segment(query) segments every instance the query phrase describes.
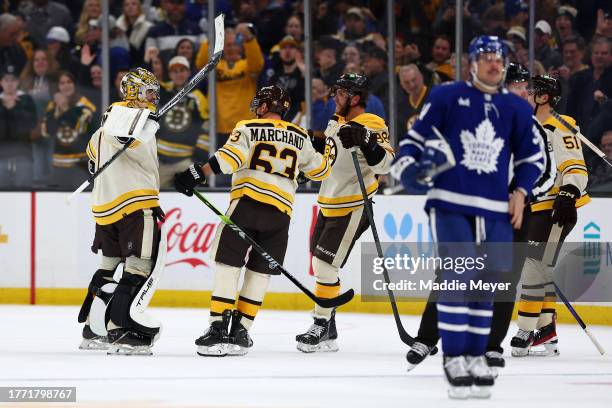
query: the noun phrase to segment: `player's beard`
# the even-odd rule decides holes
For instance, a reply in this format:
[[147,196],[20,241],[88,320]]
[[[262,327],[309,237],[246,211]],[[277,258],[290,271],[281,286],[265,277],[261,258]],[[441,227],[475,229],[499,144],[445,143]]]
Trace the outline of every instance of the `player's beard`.
[[282,64],[285,66],[290,66],[295,64],[295,59],[293,59],[289,61],[282,60]]

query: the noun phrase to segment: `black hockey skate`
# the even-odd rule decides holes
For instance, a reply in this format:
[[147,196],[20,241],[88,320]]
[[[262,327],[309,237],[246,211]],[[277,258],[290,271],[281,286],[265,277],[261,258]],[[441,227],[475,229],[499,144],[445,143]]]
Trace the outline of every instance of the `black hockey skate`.
[[406,355],[406,359],[408,363],[407,371],[411,371],[413,369],[425,359],[433,350],[434,346],[431,347],[424,343],[417,341],[411,346],[411,348]]
[[107,354],[112,355],[152,355],[151,347],[154,341],[154,337],[148,334],[133,329],[120,328],[108,330],[108,334],[109,346]]
[[335,308],[332,312],[330,320],[314,318],[314,324],[310,326],[309,330],[305,333],[296,336],[297,345],[297,349],[305,353],[322,352],[334,352],[339,350],[336,341],[337,337],[337,333],[335,321]]
[[485,357],[487,364],[491,370],[495,378],[497,378],[500,369],[505,367],[505,360],[501,352],[495,351],[488,351],[485,353]]
[[558,339],[556,332],[556,326],[554,318],[553,322],[537,330],[534,336],[534,340],[532,346],[529,350],[529,355],[544,356],[559,356]]
[[473,380],[473,384],[470,389],[470,397],[475,398],[489,398],[491,395],[491,388],[494,384],[495,376],[493,372],[487,363],[486,357],[484,356],[466,356],[467,368]]
[[533,343],[534,339],[534,331],[527,331],[519,329],[516,335],[511,339],[511,344],[512,350],[511,355],[514,357],[523,357],[529,355],[529,350]]
[[470,397],[470,391],[474,381],[472,376],[468,370],[466,360],[464,356],[460,356],[454,357],[444,356],[443,363],[443,367],[446,378],[449,384],[448,392],[448,396],[453,399],[466,399]]
[[212,322],[209,328],[205,334],[197,339],[195,343],[197,346],[197,354],[203,356],[208,356],[221,357],[227,355],[229,344],[228,328],[230,323],[231,315],[231,310],[225,310],[222,314],[222,320],[218,321]]
[[106,336],[100,336],[96,334],[91,330],[90,326],[86,324],[83,328],[82,335],[82,341],[80,345],[79,344],[79,349],[84,350],[107,350],[109,346],[108,337]]
[[232,312],[232,317],[231,328],[229,334],[229,346],[227,352],[228,355],[244,355],[248,353],[248,349],[253,346],[253,342],[246,328],[241,324],[241,320],[245,318],[237,309]]

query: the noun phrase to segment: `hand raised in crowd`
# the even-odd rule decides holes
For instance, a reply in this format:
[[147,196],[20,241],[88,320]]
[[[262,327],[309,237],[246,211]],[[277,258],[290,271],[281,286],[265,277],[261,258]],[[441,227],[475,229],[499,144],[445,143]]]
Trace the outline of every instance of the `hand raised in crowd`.
[[295,54],[295,61],[296,65],[301,72],[303,73],[305,72],[305,68],[304,55],[302,50],[298,48]]
[[563,65],[558,68],[558,76],[566,81],[569,79],[571,72],[570,74],[570,70],[567,66]]
[[85,44],[81,47],[81,51],[80,60],[81,64],[88,66],[95,60],[96,56],[96,54],[91,53],[91,48],[89,44]]
[[144,62],[146,63],[150,63],[152,59],[156,58],[159,54],[159,49],[155,47],[150,47],[146,49],[144,56]]
[[408,61],[412,62],[420,59],[421,58],[421,54],[417,44],[413,43],[411,44],[407,44],[404,49],[404,56]]
[[253,39],[254,37],[249,27],[249,23],[241,23],[236,26],[236,33],[240,33],[243,37],[243,41],[247,42]]
[[14,94],[10,95],[5,93],[2,97],[2,102],[3,106],[7,109],[12,109],[16,106],[17,98],[18,98],[17,94]]
[[606,101],[608,99],[607,97],[601,90],[597,89],[596,91],[595,89],[593,96],[595,101],[599,102],[597,103],[602,103]]
[[455,18],[455,6],[453,5],[451,6],[449,6],[444,12],[442,18],[444,21],[449,22],[453,19]]
[[55,113],[56,117],[68,110],[69,104],[67,96],[66,96],[60,92],[56,92],[53,98],[53,100],[55,104]]

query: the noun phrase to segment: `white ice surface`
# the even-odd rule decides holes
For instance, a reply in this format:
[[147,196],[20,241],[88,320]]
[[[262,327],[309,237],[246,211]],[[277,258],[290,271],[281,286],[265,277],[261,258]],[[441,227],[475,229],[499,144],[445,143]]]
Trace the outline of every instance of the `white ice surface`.
[[[452,401],[447,398],[439,354],[429,358],[412,372],[406,373],[405,354],[408,348],[400,342],[391,316],[339,313],[337,317],[340,349],[339,353],[303,354],[295,349],[294,335],[305,331],[312,322],[307,312],[260,311],[252,331],[255,346],[245,357],[205,358],[196,355],[194,341],[207,326],[207,309],[150,309],[165,324],[162,336],[154,348],[154,356],[107,356],[104,351],[78,351],[81,327],[76,323],[77,307],[0,306],[0,386],[76,386],[78,403],[65,406],[126,407],[324,407],[328,408],[357,407],[459,407],[475,406],[520,408],[525,406],[559,408],[612,407],[612,358],[608,355],[601,357],[577,325],[560,325],[559,330],[561,356],[554,358],[535,357],[518,359],[506,356],[507,365],[494,387],[492,399],[487,401]],[[595,326],[591,329],[606,349],[612,353],[612,328]],[[403,322],[410,333],[415,334],[420,317],[404,315]],[[512,322],[511,333],[516,329]]]

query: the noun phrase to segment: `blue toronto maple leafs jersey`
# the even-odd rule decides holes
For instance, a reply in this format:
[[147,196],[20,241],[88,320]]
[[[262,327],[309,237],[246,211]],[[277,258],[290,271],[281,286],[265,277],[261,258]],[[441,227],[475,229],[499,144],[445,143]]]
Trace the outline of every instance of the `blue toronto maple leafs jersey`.
[[439,208],[470,215],[478,215],[508,220],[508,193],[510,161],[513,156],[516,188],[522,188],[528,196],[543,170],[543,155],[541,141],[533,123],[533,111],[527,102],[504,89],[497,94],[486,94],[466,82],[458,82],[440,86],[433,89],[417,120],[408,135],[409,143],[404,142],[404,151],[418,154],[418,144],[437,137],[431,127],[435,126],[448,142],[455,157],[456,166],[435,177],[433,186],[428,193],[426,208]]

